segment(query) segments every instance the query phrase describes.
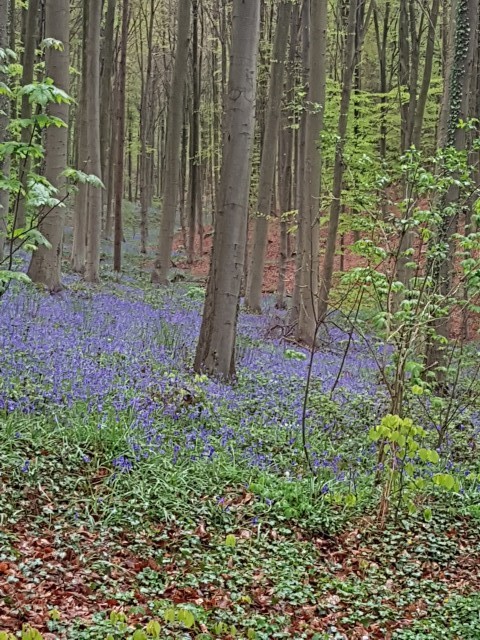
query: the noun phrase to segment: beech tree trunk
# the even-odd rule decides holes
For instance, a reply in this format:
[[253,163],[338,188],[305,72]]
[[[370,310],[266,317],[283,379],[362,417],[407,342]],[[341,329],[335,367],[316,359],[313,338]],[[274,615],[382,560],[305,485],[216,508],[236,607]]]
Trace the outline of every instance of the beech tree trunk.
[[248,0],[233,0],[232,19],[232,34],[230,70],[226,100],[226,119],[219,199],[220,206],[215,219],[215,232],[212,259],[202,322],[195,360],[195,369],[228,378],[235,376],[235,343],[240,293],[244,267],[251,167],[251,156],[254,134],[257,57],[259,40],[260,14],[259,2]]
[[[305,210],[304,202],[306,195],[304,191],[305,165],[306,130],[307,110],[305,105],[301,113],[297,138],[295,162],[296,170],[296,191],[295,204],[298,212],[297,217],[296,249],[295,260],[295,281],[291,307],[289,316],[291,324],[298,324],[300,313],[300,295],[302,288],[302,271],[304,226],[303,217]],[[300,23],[302,38],[302,68],[303,76],[302,81],[303,89],[308,95],[310,30],[310,0],[304,0],[302,11],[300,15]]]
[[[4,248],[6,239],[8,210],[9,202],[9,191],[6,189],[0,189],[0,266],[4,256]],[[7,27],[9,23],[9,0],[0,0],[0,48],[5,49],[9,46],[9,41]],[[0,95],[0,144],[5,141],[7,133],[6,129],[9,121],[8,113],[9,111],[9,100],[7,95]],[[9,173],[9,160],[4,161],[0,161],[0,175],[4,175]],[[6,75],[0,72],[0,83],[6,83]],[[13,30],[13,24],[9,27]]]
[[125,136],[126,71],[127,63],[127,48],[129,17],[129,0],[123,0],[120,64],[119,68],[116,125],[118,140],[116,147],[115,178],[114,195],[114,250],[113,261],[114,271],[121,272],[122,250],[122,237],[123,233],[122,224],[122,205],[124,181],[124,158]]
[[[87,173],[101,177],[100,128],[100,103],[99,99],[100,79],[100,69],[99,65],[100,49],[101,3],[97,0],[88,0],[87,43],[86,67],[85,74],[87,91],[86,102],[86,140],[88,152],[87,167]],[[87,215],[87,239],[85,277],[87,281],[94,283],[99,281],[102,204],[102,194],[99,188],[89,185],[88,190]]]
[[258,192],[257,208],[254,227],[253,244],[250,266],[248,272],[246,295],[246,306],[257,312],[261,312],[261,299],[268,230],[268,219],[271,213],[271,209],[275,167],[278,144],[278,135],[283,87],[283,80],[291,10],[292,6],[290,0],[282,0],[278,7],[277,23],[270,70],[270,82],[266,113],[265,130],[263,140]]
[[326,317],[329,297],[332,281],[336,246],[340,214],[344,167],[344,152],[347,130],[349,109],[352,90],[352,83],[356,57],[355,44],[355,21],[357,9],[357,0],[350,0],[348,20],[346,45],[344,55],[344,63],[338,132],[335,153],[332,196],[325,254],[323,264],[320,286],[318,316],[318,321],[322,322]]
[[198,215],[198,205],[199,201],[198,197],[200,190],[200,160],[199,156],[200,144],[200,80],[198,34],[198,21],[199,5],[198,0],[192,0],[193,17],[192,34],[192,106],[190,136],[190,177],[188,223],[188,247],[187,256],[189,265],[193,263],[195,250],[195,244],[196,226]]
[[302,251],[299,319],[297,326],[297,339],[311,345],[314,339],[317,315],[319,262],[319,230],[321,174],[320,136],[323,126],[326,84],[327,0],[318,0],[311,3],[310,31],[309,76],[309,107],[306,120],[306,132],[303,210],[299,212]]
[[[115,22],[116,0],[108,0],[105,22],[105,28],[103,40],[102,53],[101,86],[100,91],[101,99],[100,129],[101,162],[102,174],[102,178],[107,184],[108,164],[112,159],[110,141],[111,143],[110,132],[112,124],[112,119],[111,115],[112,107],[112,93],[113,91],[112,80],[114,65],[114,30]],[[102,191],[103,210],[105,211],[107,203],[107,198],[113,195],[106,189]]]
[[183,101],[187,68],[190,30],[191,0],[179,0],[177,16],[177,36],[175,60],[172,83],[169,100],[167,131],[167,145],[165,161],[165,173],[162,216],[156,258],[151,278],[152,282],[164,285],[168,284],[168,278],[178,199],[180,172],[180,145],[182,132],[183,114]]
[[153,32],[155,8],[155,0],[150,0],[150,8],[149,19],[147,25],[147,62],[144,83],[143,94],[141,99],[140,136],[140,211],[141,253],[145,255],[147,251],[148,233],[148,215],[151,204],[151,199],[152,192],[150,184],[151,165],[153,157],[153,151],[148,146],[151,134],[153,115],[152,67],[153,51]]
[[[88,5],[86,1],[83,6],[82,27],[82,77],[80,85],[80,92],[77,127],[77,139],[78,151],[77,166],[79,170],[86,171],[88,159],[87,130],[87,79],[86,75],[88,38]],[[75,198],[73,239],[71,261],[73,272],[84,273],[86,258],[87,224],[88,185],[80,184]]]
[[429,16],[428,25],[427,41],[425,53],[425,62],[422,81],[415,112],[412,141],[413,145],[419,150],[421,146],[421,136],[425,110],[431,81],[434,57],[436,29],[437,25],[440,5],[440,0],[433,0]]
[[[51,210],[46,206],[40,213],[39,230],[50,243],[51,248],[41,245],[33,252],[28,274],[33,282],[41,283],[54,293],[62,289],[61,278],[61,267],[65,209],[65,205],[62,201],[66,198],[65,185],[65,178],[61,175],[67,165],[69,104],[50,103],[47,108],[49,115],[60,119],[65,123],[65,127],[49,126],[45,133],[45,177],[57,190],[56,196],[62,203]],[[52,79],[56,87],[68,93],[69,89],[69,27],[70,13],[69,0],[46,0],[45,25],[45,37],[61,41],[63,45],[63,49],[47,48],[45,56],[45,70],[47,77]]]
[[[21,84],[24,86],[32,83],[33,79],[36,47],[37,47],[39,20],[39,10],[40,4],[39,0],[29,0],[28,7],[26,10],[25,34],[23,58],[22,62],[23,66],[22,79]],[[15,215],[14,227],[17,229],[25,228],[26,222],[26,202],[25,198],[20,198]],[[28,176],[31,166],[31,159],[28,155],[22,163],[20,171],[20,179],[24,189],[27,185]],[[32,106],[27,95],[23,95],[21,105],[21,119],[29,119],[32,115]],[[30,144],[32,137],[32,127],[23,127],[21,134],[21,142],[25,144]]]

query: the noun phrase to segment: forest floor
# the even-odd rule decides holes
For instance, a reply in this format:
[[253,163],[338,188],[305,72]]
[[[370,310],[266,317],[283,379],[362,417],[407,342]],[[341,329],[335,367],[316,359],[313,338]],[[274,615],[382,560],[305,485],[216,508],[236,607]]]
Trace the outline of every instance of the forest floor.
[[[465,413],[442,446],[438,446],[436,429],[411,405],[412,417],[424,421],[430,446],[437,448],[441,462],[421,469],[427,476],[444,469],[461,479],[461,490],[447,496],[433,489],[416,496],[418,514],[409,514],[403,509],[381,529],[376,516],[380,490],[375,483],[375,447],[367,435],[387,411],[388,403],[368,349],[355,336],[352,344],[340,327],[331,330],[325,348],[315,357],[306,428],[307,447],[314,474],[309,471],[302,442],[301,417],[308,354],[275,338],[273,330],[284,318],[267,295],[263,315],[240,314],[237,383],[231,387],[192,373],[191,365],[201,314],[203,291],[196,283],[179,283],[167,290],[153,289],[142,271],[145,261],[127,255],[127,274],[119,281],[105,265],[102,285],[90,288],[73,275],[66,277],[68,289],[54,297],[25,286],[13,287],[0,302],[0,632],[18,632],[25,623],[37,628],[45,638],[97,639],[114,638],[238,639],[385,640],[479,640],[480,613],[480,469],[477,448],[480,426],[477,409]],[[425,506],[432,509],[431,518],[424,518]]]

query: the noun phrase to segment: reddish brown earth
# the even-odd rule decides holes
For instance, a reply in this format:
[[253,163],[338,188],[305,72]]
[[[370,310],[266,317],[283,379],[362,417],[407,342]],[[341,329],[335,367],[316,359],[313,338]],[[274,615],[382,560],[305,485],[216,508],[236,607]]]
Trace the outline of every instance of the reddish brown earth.
[[[270,294],[277,292],[278,274],[278,260],[280,241],[280,225],[274,220],[269,226],[268,241],[263,283],[263,293]],[[193,264],[189,264],[185,259],[174,261],[175,267],[190,272],[194,277],[204,278],[208,276],[213,236],[211,227],[206,227],[204,232],[203,251],[202,255],[198,256],[198,238],[196,245],[197,256]],[[335,261],[335,271],[341,271],[341,254],[343,250],[343,271],[347,271],[353,268],[365,265],[365,261],[348,248],[354,243],[354,233],[348,233],[343,237],[342,250],[338,249]],[[464,331],[464,318],[459,310],[455,310],[451,320],[451,333],[454,338],[460,337]],[[287,294],[291,294],[293,290],[295,273],[295,255],[291,255],[287,263],[286,280],[286,288]],[[480,320],[477,315],[470,314],[467,323],[467,339],[472,340],[476,338],[479,330]],[[173,250],[184,255],[184,244],[182,235],[179,231],[174,238]],[[425,247],[417,247],[417,259],[422,257],[425,251]],[[321,253],[325,242],[326,230],[324,230],[321,237]],[[249,229],[249,246],[251,246],[253,232]]]
[[[263,293],[273,293],[277,292],[278,274],[278,261],[280,241],[280,226],[275,220],[269,226],[266,260],[264,272]],[[203,246],[203,254],[195,259],[193,265],[189,265],[186,260],[175,261],[175,266],[180,269],[184,269],[197,277],[204,277],[208,275],[213,236],[211,227],[205,227]],[[362,261],[354,254],[348,250],[348,246],[353,243],[353,234],[348,234],[345,238],[344,269],[347,270],[359,265]],[[288,294],[292,292],[294,284],[295,258],[293,254],[287,261],[286,288]],[[173,251],[184,251],[184,244],[181,231],[174,237]],[[340,269],[340,255],[336,256],[335,270]],[[249,235],[249,243],[251,247],[253,234],[250,228]],[[198,239],[195,247],[198,253]]]

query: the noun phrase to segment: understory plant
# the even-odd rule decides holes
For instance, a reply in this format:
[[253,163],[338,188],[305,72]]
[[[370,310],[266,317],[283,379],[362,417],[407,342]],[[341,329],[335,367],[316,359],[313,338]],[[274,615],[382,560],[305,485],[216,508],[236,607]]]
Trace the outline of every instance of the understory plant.
[[[0,205],[0,297],[13,280],[29,281],[28,275],[15,269],[15,256],[21,252],[31,254],[39,245],[50,246],[48,241],[39,230],[40,223],[57,207],[64,207],[66,199],[75,188],[75,183],[88,183],[95,187],[103,187],[99,178],[68,167],[64,173],[69,185],[66,195],[60,200],[57,196],[57,189],[41,174],[46,152],[42,144],[45,130],[50,127],[68,127],[67,123],[49,113],[48,106],[53,103],[72,103],[72,98],[54,84],[50,78],[43,76],[43,61],[37,65],[37,75],[40,79],[26,85],[21,86],[22,66],[18,63],[16,54],[12,50],[0,48],[0,75],[5,81],[0,82],[0,108],[15,105],[14,113],[19,112],[18,105],[26,98],[31,105],[32,116],[28,118],[9,118],[6,134],[0,142],[0,194],[5,196],[2,200],[7,206]],[[50,38],[43,41],[41,45],[42,52],[48,47],[63,48],[62,43]],[[19,226],[19,210],[22,202],[26,212],[25,225]],[[7,116],[6,112],[2,109],[2,116]],[[27,130],[28,138],[23,134]],[[4,253],[5,243],[8,249]]]

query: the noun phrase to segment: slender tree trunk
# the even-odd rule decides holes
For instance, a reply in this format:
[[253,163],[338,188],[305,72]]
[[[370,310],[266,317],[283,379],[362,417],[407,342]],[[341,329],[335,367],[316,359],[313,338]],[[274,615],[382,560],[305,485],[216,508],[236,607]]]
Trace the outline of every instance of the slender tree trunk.
[[[101,3],[96,0],[88,0],[87,45],[86,68],[87,97],[86,104],[86,121],[87,127],[86,138],[88,153],[87,172],[101,178],[100,130],[100,106],[99,97],[100,70],[99,66],[100,44]],[[87,218],[87,237],[85,279],[89,282],[99,282],[102,197],[101,190],[89,184],[88,191]]]
[[[65,210],[63,201],[66,197],[65,180],[62,174],[67,165],[68,127],[69,105],[50,103],[48,107],[48,114],[65,122],[65,127],[49,126],[45,134],[45,178],[58,190],[56,196],[62,203],[52,210],[47,206],[40,214],[39,230],[50,243],[50,249],[42,245],[33,253],[28,273],[33,282],[41,283],[54,293],[62,288],[61,279],[61,265]],[[46,0],[46,26],[45,37],[61,41],[63,45],[63,49],[47,48],[45,56],[45,69],[47,77],[52,79],[56,87],[69,93],[69,0]]]
[[[83,3],[82,28],[82,76],[80,86],[80,93],[77,128],[77,148],[78,152],[77,167],[83,171],[87,171],[88,157],[87,130],[87,78],[86,74],[87,64],[88,30],[88,2]],[[72,252],[71,260],[73,272],[83,273],[85,269],[86,257],[87,219],[88,184],[79,184],[75,200],[74,221]]]
[[140,217],[141,239],[141,253],[146,254],[147,250],[148,234],[148,215],[151,204],[150,172],[152,159],[152,150],[148,148],[148,141],[151,134],[153,110],[152,67],[153,51],[153,33],[155,9],[155,0],[150,0],[150,11],[149,20],[147,28],[147,62],[142,99],[142,105],[140,123],[141,130],[140,141]]
[[[35,54],[36,50],[39,30],[39,12],[40,4],[39,0],[30,0],[26,12],[25,33],[23,59],[22,86],[32,84],[34,73]],[[14,225],[16,229],[25,228],[26,222],[26,198],[20,198],[15,216],[15,223]],[[31,168],[31,159],[28,155],[22,163],[20,171],[20,180],[24,189],[27,187],[28,176]],[[32,112],[32,106],[27,95],[22,96],[21,111],[21,119],[27,119],[31,118]],[[21,143],[28,144],[31,142],[32,132],[32,127],[23,127],[21,134]]]
[[319,323],[324,320],[327,313],[329,297],[332,281],[336,246],[340,214],[344,167],[344,152],[347,130],[349,109],[352,90],[352,82],[356,56],[355,45],[355,20],[357,9],[357,0],[350,0],[349,9],[346,44],[344,58],[344,66],[337,140],[335,152],[332,198],[325,254],[323,264],[320,288],[318,316]]
[[124,166],[125,114],[125,105],[127,54],[127,48],[129,17],[129,0],[123,0],[122,21],[120,63],[119,67],[117,109],[116,120],[116,126],[118,134],[118,142],[116,146],[116,162],[114,196],[114,244],[113,265],[116,272],[121,272],[122,252],[122,206],[124,175]]
[[304,211],[299,213],[302,224],[302,270],[300,296],[300,312],[296,338],[308,344],[313,344],[317,316],[319,263],[319,231],[321,176],[321,155],[319,150],[320,136],[323,126],[326,84],[327,0],[319,0],[311,4],[311,14],[309,88],[309,109],[307,113],[304,185]]
[[[466,149],[466,129],[458,126],[461,121],[466,121],[470,116],[469,107],[472,103],[468,90],[471,85],[476,49],[478,45],[479,8],[477,0],[458,0],[456,10],[456,19],[453,24],[454,34],[453,60],[450,67],[448,112],[445,147],[452,147],[459,151]],[[437,259],[433,265],[432,278],[438,293],[444,298],[449,295],[455,266],[452,262],[454,256],[453,245],[458,223],[458,186],[452,185],[444,197],[440,209],[447,212],[453,210],[452,214],[444,216],[439,228],[437,242],[444,243],[449,247],[447,259]],[[427,351],[427,366],[435,371],[437,384],[440,391],[445,384],[446,376],[444,368],[445,362],[445,341],[432,340]],[[434,324],[436,335],[447,341],[449,336],[449,317],[437,318]]]
[[187,257],[189,265],[193,263],[195,250],[195,242],[198,198],[200,169],[199,149],[200,137],[200,104],[199,81],[199,72],[198,19],[199,5],[198,0],[192,0],[193,23],[192,28],[192,101],[190,144],[190,158],[189,223],[188,246]]
[[425,55],[425,62],[422,81],[416,109],[413,130],[413,137],[412,141],[414,146],[419,150],[421,146],[421,137],[425,110],[431,81],[435,47],[435,38],[439,12],[440,0],[432,0],[432,4],[428,24],[428,28],[427,41]]
[[[4,256],[4,249],[7,231],[7,222],[9,203],[9,191],[6,189],[0,189],[0,266]],[[5,49],[9,47],[9,42],[7,26],[9,23],[9,0],[0,0],[0,49]],[[7,95],[0,95],[0,144],[5,142],[7,134],[7,127],[9,120],[9,100]],[[8,178],[9,170],[9,158],[0,162],[0,176],[6,175]],[[0,83],[6,84],[6,75],[0,71]],[[13,29],[13,24],[10,22],[10,28]]]
[[[307,106],[305,102],[300,118],[296,149],[296,206],[298,211],[297,220],[295,267],[295,281],[289,322],[298,324],[300,313],[300,299],[302,288],[302,278],[303,244],[305,221],[304,223],[305,207],[304,202],[306,195],[304,190],[305,176],[305,163]],[[310,28],[310,0],[304,0],[303,8],[300,15],[302,38],[302,59],[303,87],[304,91],[308,96],[309,66]]]
[[257,203],[250,268],[248,272],[246,295],[246,306],[257,312],[261,312],[261,298],[268,231],[268,220],[271,213],[271,209],[278,138],[284,70],[291,10],[292,6],[290,0],[282,0],[278,7],[277,23],[270,70],[270,82],[268,99],[266,111],[265,130],[263,140]]
[[164,285],[168,283],[168,278],[178,199],[179,178],[180,170],[180,146],[182,130],[183,103],[188,56],[188,47],[190,28],[190,6],[191,0],[179,0],[178,4],[177,25],[177,37],[175,61],[168,111],[166,162],[162,217],[156,257],[152,278],[152,282]]
[[235,375],[235,342],[241,284],[243,275],[251,168],[251,156],[254,134],[257,54],[259,41],[260,3],[247,0],[233,0],[231,60],[226,107],[226,124],[224,141],[220,196],[221,206],[216,217],[213,253],[202,322],[195,360],[195,369],[230,378]]
[[[100,98],[101,102],[100,125],[101,172],[103,180],[107,183],[108,165],[111,151],[110,148],[110,139],[112,100],[112,95],[113,89],[112,82],[114,63],[114,33],[116,4],[116,0],[107,0],[107,10],[105,20],[105,28],[103,40],[101,79]],[[108,193],[106,188],[102,193],[103,210],[105,210],[107,202]]]
[[408,129],[409,101],[405,97],[401,95],[404,90],[409,91],[409,86],[410,66],[409,68],[410,56],[409,27],[408,8],[408,0],[400,0],[399,19],[398,24],[399,28],[398,35],[399,61],[399,83],[401,123],[400,138],[400,146],[402,154],[408,147]]

